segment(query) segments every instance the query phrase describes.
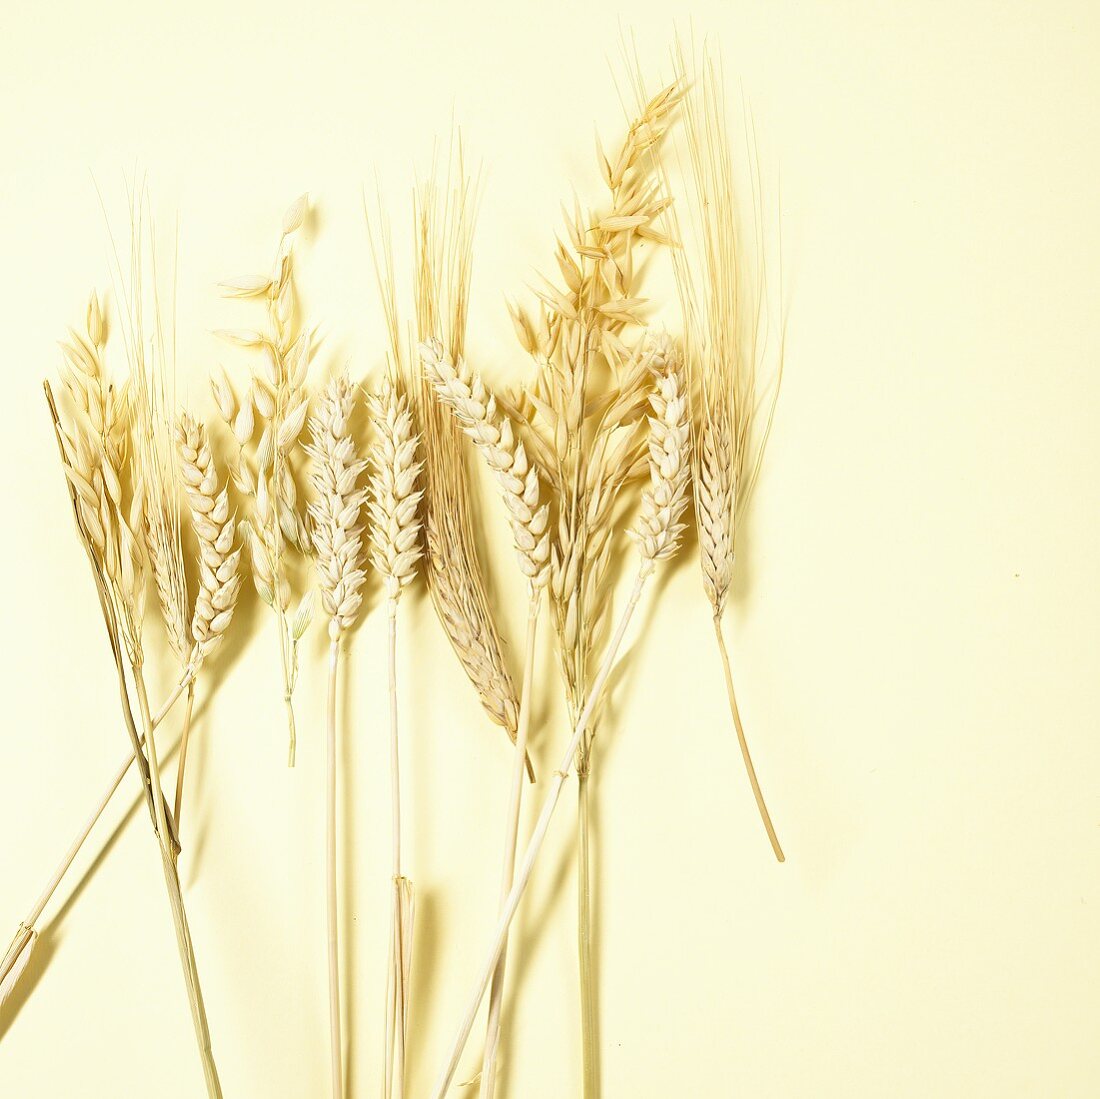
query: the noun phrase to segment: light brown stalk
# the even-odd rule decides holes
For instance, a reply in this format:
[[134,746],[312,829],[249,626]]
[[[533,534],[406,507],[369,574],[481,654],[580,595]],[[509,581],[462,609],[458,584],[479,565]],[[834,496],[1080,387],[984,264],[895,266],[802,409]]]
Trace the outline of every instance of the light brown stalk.
[[545,840],[552,817],[575,755],[602,694],[630,620],[640,598],[645,582],[653,567],[651,562],[645,562],[640,570],[600,668],[593,681],[588,699],[573,730],[573,734],[557,768],[549,780],[549,788],[515,880],[504,902],[491,940],[488,956],[477,977],[473,993],[446,1062],[433,1091],[433,1099],[443,1099],[452,1081],[474,1023],[479,1007],[505,949],[509,928],[531,876],[535,862]]
[[396,652],[397,599],[389,599],[388,629],[388,647],[392,825],[391,848],[392,899],[389,971],[387,981],[387,1001],[388,1007],[385,1094],[393,1099],[403,1099],[409,1006],[413,920],[411,883],[403,875],[402,858]]
[[178,829],[181,817],[185,770],[190,734],[195,691],[193,680],[188,686],[187,690],[182,732],[177,765],[174,802],[174,818]]
[[743,760],[761,819],[763,823],[777,861],[784,862],[785,856],[777,836],[758,781],[741,720],[735,694],[730,661],[723,633],[720,615],[714,615],[713,622],[718,646],[722,661],[730,708]]
[[340,1007],[338,929],[336,812],[336,716],[337,676],[339,660],[339,639],[330,641],[325,751],[326,841],[325,853],[327,912],[326,952],[329,990],[330,1050],[330,1064],[331,1086],[334,1099],[343,1099],[343,1068]]
[[[500,909],[506,905],[513,883],[527,751],[533,689],[535,651],[542,598],[536,595],[529,605],[523,676],[521,685],[520,710],[506,821]],[[480,1099],[493,1099],[496,1087],[495,1064],[500,1040],[507,948],[506,939],[492,978],[481,1079]]]
[[[0,1005],[15,985],[13,977],[17,964],[25,964],[38,934],[36,926],[43,912],[92,831],[135,761],[135,755],[131,750],[117,769],[91,813],[82,825],[42,891],[21,923],[6,954],[0,962]],[[179,696],[183,688],[178,683],[152,720],[154,728],[161,722]],[[144,746],[145,738],[141,735],[138,742]]]
[[212,1052],[209,1028],[202,996],[197,967],[176,866],[175,853],[167,841],[167,827],[153,724],[144,679],[142,663],[140,659],[133,664],[134,681],[145,738],[154,795],[163,868],[167,885],[179,953],[185,976],[185,983],[209,1099],[221,1099],[221,1088]]

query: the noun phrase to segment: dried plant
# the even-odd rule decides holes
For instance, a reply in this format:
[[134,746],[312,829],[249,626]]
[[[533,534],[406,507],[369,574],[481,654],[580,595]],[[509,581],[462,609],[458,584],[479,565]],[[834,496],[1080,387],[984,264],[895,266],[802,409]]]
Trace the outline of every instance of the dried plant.
[[354,623],[362,604],[361,588],[365,578],[360,516],[368,491],[358,485],[367,463],[357,455],[349,424],[354,402],[354,389],[344,375],[330,381],[309,424],[310,443],[304,448],[313,461],[312,483],[315,497],[307,507],[312,526],[321,602],[327,616],[330,645],[325,760],[327,943],[330,1015],[331,1080],[334,1099],[343,1097],[338,938],[336,817],[336,695],[341,637]]
[[434,1099],[443,1099],[451,1083],[481,1003],[506,945],[509,926],[528,882],[572,762],[600,700],[630,620],[647,580],[659,563],[675,554],[684,528],[682,516],[688,502],[690,470],[690,427],[680,359],[666,344],[651,400],[652,410],[648,443],[650,480],[644,491],[640,517],[629,533],[640,555],[639,568],[630,594],[560,762],[549,781],[549,789],[527,847],[517,877],[505,901],[492,940],[488,958],[479,973],[474,992],[433,1094]]
[[[229,518],[227,496],[217,497],[217,477],[209,450],[204,449],[201,470],[189,465],[198,454],[176,453],[175,350],[174,284],[171,328],[165,315],[154,228],[144,190],[131,196],[129,277],[117,271],[124,304],[120,320],[131,382],[134,446],[133,469],[143,502],[145,547],[155,582],[159,607],[169,644],[180,667],[181,682],[186,682],[186,699],[175,786],[174,817],[177,830],[180,823],[197,672],[231,621],[239,587],[237,572],[239,553],[233,554],[234,524]],[[198,541],[200,585],[194,610],[189,602],[183,544],[180,499],[181,482],[189,497],[191,520]],[[209,575],[211,563],[225,572],[225,583]],[[222,548],[215,550],[211,543],[216,540]],[[209,601],[216,597],[217,609]]]
[[[309,625],[312,603],[307,595],[290,616],[291,590],[288,555],[292,546],[303,554],[309,551],[309,533],[299,508],[295,474],[295,459],[308,412],[308,395],[305,384],[311,357],[311,333],[302,331],[297,318],[293,272],[294,240],[308,213],[308,195],[301,195],[286,212],[271,276],[238,278],[221,284],[224,291],[230,297],[263,299],[268,311],[268,332],[243,329],[222,330],[219,334],[233,344],[261,351],[264,371],[252,375],[250,387],[239,401],[224,371],[211,380],[215,401],[238,446],[238,457],[230,472],[236,489],[251,502],[252,522],[246,526],[256,592],[276,613],[289,737],[288,765],[295,765],[296,729],[292,697],[298,674],[298,644]],[[254,449],[249,446],[259,427],[260,433]]]
[[421,553],[418,508],[423,495],[416,485],[423,466],[417,456],[419,443],[405,397],[399,393],[393,379],[386,377],[369,403],[377,441],[371,451],[373,487],[369,508],[372,521],[372,557],[387,596],[391,780],[392,843],[391,877],[393,890],[386,998],[387,1011],[384,1095],[391,1097],[403,1097],[411,979],[413,931],[415,909],[413,883],[403,874],[397,693],[396,641],[398,603],[404,588],[413,580]]
[[[493,616],[474,532],[471,491],[460,430],[438,402],[415,357],[416,343],[407,342],[399,314],[390,234],[383,223],[374,242],[375,263],[390,342],[391,361],[396,371],[407,378],[411,410],[420,435],[423,461],[423,523],[426,546],[424,570],[436,612],[458,658],[491,720],[503,727],[514,744],[517,735],[519,703],[503,654],[503,644]],[[443,198],[433,181],[421,187],[414,208],[415,248],[415,342],[438,337],[455,360],[463,355],[472,257],[472,184],[462,170],[460,157],[456,183]]]
[[[145,563],[140,544],[145,518],[140,476],[130,467],[132,418],[124,401],[109,380],[101,358],[107,331],[97,308],[89,309],[88,332],[71,342],[66,353],[71,369],[65,379],[80,412],[68,430],[62,426],[47,383],[47,393],[78,529],[91,564],[116,664],[124,719],[138,763],[158,845],[208,1095],[221,1096],[176,864],[179,846],[163,793],[151,711],[144,681],[142,637],[145,603]],[[123,660],[123,650],[130,666],[144,737],[140,737],[134,722]]]
[[[499,411],[496,400],[476,373],[461,360],[454,362],[439,340],[431,340],[420,347],[425,374],[434,386],[441,402],[451,409],[465,434],[472,440],[495,477],[509,517],[518,563],[528,583],[528,620],[519,718],[505,832],[505,849],[502,874],[501,903],[505,901],[512,886],[529,728],[535,649],[543,591],[550,577],[549,505],[542,502],[542,488],[538,471],[529,461],[510,418]],[[506,943],[493,976],[481,1080],[481,1095],[488,1099],[495,1093],[495,1064],[500,1035],[506,960]]]
[[751,179],[752,205],[744,204],[734,162],[734,144],[726,113],[724,88],[717,62],[705,53],[690,65],[681,46],[675,54],[679,78],[692,86],[684,105],[684,126],[690,176],[683,248],[676,252],[674,266],[685,322],[685,349],[695,388],[695,502],[704,590],[711,605],[714,629],[724,671],[731,714],[752,792],[777,861],[785,860],[756,775],[737,704],[722,620],[734,573],[739,522],[755,485],[771,424],[782,368],[782,340],[771,338],[775,320],[761,216],[759,166],[754,144],[746,140]]
[[[608,212],[586,214],[576,207],[555,253],[562,285],[545,280],[537,317],[514,305],[511,313],[521,345],[535,359],[535,379],[510,408],[528,428],[525,438],[546,475],[556,500],[551,598],[567,702],[572,722],[579,720],[607,634],[610,595],[615,579],[610,570],[623,513],[621,489],[644,472],[644,417],[648,379],[657,346],[637,336],[645,302],[639,292],[639,247],[670,241],[658,222],[670,203],[655,175],[653,155],[683,94],[677,81],[646,102],[613,158],[599,150],[600,168],[609,192]],[[585,1095],[591,1099],[599,1092],[594,977],[591,960],[590,777],[596,724],[592,721],[580,745],[575,763],[578,779],[578,939]]]
[[[197,670],[222,641],[233,615],[240,589],[239,568],[241,549],[236,543],[235,521],[230,514],[227,487],[221,487],[203,425],[184,412],[175,425],[174,433],[180,479],[187,495],[191,524],[197,541],[199,585],[190,623],[190,665]],[[180,745],[175,801],[175,814],[178,825],[181,813],[185,766],[194,694],[193,681],[188,688],[184,730]]]

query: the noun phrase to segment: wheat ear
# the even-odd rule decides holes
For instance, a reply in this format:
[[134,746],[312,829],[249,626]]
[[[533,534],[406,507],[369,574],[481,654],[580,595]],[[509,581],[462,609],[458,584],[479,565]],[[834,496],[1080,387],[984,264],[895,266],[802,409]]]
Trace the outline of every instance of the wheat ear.
[[338,946],[336,798],[336,694],[341,635],[354,624],[362,603],[361,587],[365,578],[360,518],[367,491],[357,486],[367,463],[357,455],[349,424],[354,404],[354,388],[344,375],[330,381],[310,422],[310,442],[305,448],[313,463],[312,482],[315,496],[308,506],[322,606],[328,617],[329,669],[325,751],[327,945],[329,993],[331,1082],[334,1099],[343,1097],[343,1055],[341,1037],[339,952]]
[[393,889],[386,997],[386,1039],[384,1095],[399,1098],[404,1095],[405,1055],[408,1025],[415,904],[412,882],[403,874],[397,689],[396,640],[398,603],[405,587],[413,580],[421,553],[418,509],[423,495],[416,482],[423,468],[417,456],[419,443],[405,399],[388,375],[368,403],[377,440],[371,451],[373,486],[369,508],[372,521],[372,559],[387,595],[391,786],[391,885]]
[[[191,520],[198,546],[199,587],[189,629],[191,642],[190,665],[195,672],[221,642],[232,618],[240,588],[239,564],[241,549],[235,546],[235,521],[230,515],[227,488],[221,488],[207,439],[205,426],[185,412],[176,423],[174,432],[178,461],[178,473],[187,497]],[[175,795],[175,816],[178,825],[180,819],[194,690],[188,687],[184,728],[180,746]]]
[[[762,224],[760,171],[752,132],[746,135],[752,179],[752,208],[742,202],[734,166],[734,144],[726,116],[725,97],[718,62],[704,50],[697,63],[689,64],[680,45],[674,55],[679,79],[692,86],[684,102],[685,142],[689,156],[689,190],[683,247],[674,254],[674,267],[685,323],[685,347],[695,386],[695,505],[704,591],[709,601],[734,729],[757,808],[776,859],[782,863],[785,857],[758,781],[738,707],[722,621],[734,573],[739,520],[751,496],[763,458],[782,372],[783,340],[770,341],[773,320]],[[769,401],[761,388],[761,375],[772,358],[776,365]]]
[[505,901],[491,941],[488,957],[479,973],[472,996],[447,1061],[432,1092],[434,1099],[444,1099],[467,1041],[481,1003],[506,945],[508,930],[527,885],[570,768],[612,670],[623,639],[646,582],[659,563],[671,557],[678,548],[684,527],[681,519],[688,502],[690,474],[690,427],[679,359],[674,353],[666,355],[651,400],[653,410],[649,430],[649,485],[644,489],[640,516],[629,532],[640,556],[639,569],[627,601],[570,740],[555,771],[515,881]]
[[[473,441],[495,477],[510,520],[517,559],[528,584],[529,603],[520,709],[506,822],[501,894],[501,904],[507,898],[513,879],[525,764],[527,757],[535,647],[543,592],[550,578],[549,506],[541,502],[541,486],[538,471],[529,461],[510,418],[502,412],[478,374],[461,361],[456,364],[436,339],[421,346],[423,365],[441,401],[451,409],[462,428]],[[482,1095],[488,1099],[495,1093],[495,1065],[500,1036],[506,961],[506,943],[493,975],[482,1075]]]

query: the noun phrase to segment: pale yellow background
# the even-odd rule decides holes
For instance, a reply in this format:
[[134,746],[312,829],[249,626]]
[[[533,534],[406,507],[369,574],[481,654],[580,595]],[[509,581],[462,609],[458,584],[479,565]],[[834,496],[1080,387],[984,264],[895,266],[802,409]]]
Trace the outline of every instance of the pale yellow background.
[[[790,861],[774,864],[756,818],[730,729],[695,558],[686,556],[639,615],[598,762],[599,957],[605,1099],[744,1096],[753,1099],[1086,1099],[1100,1095],[1100,738],[1097,734],[1100,218],[1097,143],[1099,17],[1094,4],[696,4],[680,14],[723,43],[728,70],[752,97],[765,163],[781,166],[790,317],[787,376],[728,625],[749,735]],[[163,222],[181,215],[181,350],[190,396],[209,412],[204,373],[223,351],[208,332],[248,312],[215,296],[214,281],[266,263],[283,206],[309,188],[318,216],[302,255],[302,291],[328,336],[320,364],[375,372],[383,351],[359,192],[377,176],[404,229],[408,183],[457,119],[484,174],[470,345],[493,378],[521,370],[502,302],[548,263],[562,197],[600,195],[591,155],[594,124],[612,142],[623,121],[612,78],[621,18],[636,28],[642,61],[661,73],[673,27],[669,5],[608,3],[403,5],[105,3],[8,6],[0,49],[0,301],[3,311],[3,727],[0,756],[0,931],[7,939],[126,746],[93,590],[75,537],[38,384],[59,365],[55,344],[93,286],[108,285],[104,227],[89,168],[119,227],[125,176],[147,170]],[[327,1094],[321,851],[320,638],[312,640],[300,689],[301,765],[286,771],[271,620],[250,601],[227,674],[197,727],[183,876],[227,1099],[299,1099]],[[5,1099],[197,1097],[202,1087],[157,861],[142,809],[51,926],[33,993],[0,1020],[0,1093]],[[501,734],[487,724],[421,597],[401,620],[409,869],[420,895],[409,1096],[427,1094],[493,920],[508,757]],[[351,639],[342,825],[350,851],[344,897],[352,1097],[378,1094],[388,863],[383,621],[375,612]],[[507,1096],[552,1099],[578,1094],[571,782],[520,919],[503,1063]],[[557,680],[546,643],[535,761],[548,774],[563,744]],[[515,648],[522,604],[498,512],[488,508],[495,581]],[[91,845],[98,851],[122,816],[118,806]],[[459,1075],[480,1063],[476,1039]]]

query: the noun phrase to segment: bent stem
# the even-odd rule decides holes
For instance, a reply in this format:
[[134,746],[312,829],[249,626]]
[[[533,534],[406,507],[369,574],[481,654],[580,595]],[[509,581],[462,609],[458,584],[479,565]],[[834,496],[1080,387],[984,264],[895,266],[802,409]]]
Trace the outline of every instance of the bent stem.
[[[523,784],[525,779],[535,649],[541,600],[536,593],[530,602],[517,733],[514,751],[510,792],[506,822],[501,897],[501,909],[506,904],[513,882]],[[508,943],[505,939],[492,979],[480,1091],[481,1099],[492,1099],[495,1092],[495,1062],[500,1040],[502,1007]]]
[[331,1084],[334,1099],[342,1099],[343,1093],[339,974],[337,890],[336,801],[336,719],[337,675],[339,659],[339,642],[338,636],[330,642],[325,758],[326,835],[327,956],[329,992]]
[[443,1099],[455,1074],[482,1000],[504,949],[510,925],[530,878],[534,864],[545,840],[552,817],[569,770],[612,669],[628,625],[639,600],[645,582],[653,568],[652,562],[644,561],[636,578],[628,603],[624,609],[601,666],[594,680],[584,707],[578,719],[571,739],[553,776],[538,819],[526,849],[518,875],[504,904],[492,937],[489,955],[478,976],[472,996],[443,1070],[433,1091],[433,1099]]
[[174,817],[177,830],[180,826],[185,769],[193,711],[195,691],[193,679],[188,685],[180,746],[179,750],[174,803]]
[[[36,924],[91,832],[115,794],[136,759],[132,749],[120,764],[94,808],[80,828],[71,844],[53,872],[47,884],[20,925],[9,949],[0,963],[0,988],[4,987],[28,943],[37,935]],[[168,697],[158,713],[151,718],[154,729],[162,721],[182,692],[182,680]],[[143,734],[139,739],[139,744],[144,745],[145,739]]]
[[404,1092],[405,1055],[409,1010],[413,909],[413,892],[411,882],[402,875],[399,746],[396,665],[396,639],[397,599],[390,598],[389,603],[388,658],[390,729],[392,841],[392,876],[393,892],[386,1000],[387,1006],[385,1075],[385,1095],[402,1099]]
[[221,1099],[221,1089],[212,1052],[210,1034],[201,992],[196,961],[175,861],[175,851],[169,843],[166,816],[152,719],[143,674],[142,662],[138,659],[132,663],[134,680],[145,737],[162,865],[172,913],[175,932],[208,1094],[211,1099]]
[[722,629],[720,616],[714,615],[713,620],[715,632],[724,670],[730,708],[741,752],[759,813],[777,861],[781,863],[785,861],[785,856],[778,839],[759,784],[743,728],[735,695],[730,661]]

